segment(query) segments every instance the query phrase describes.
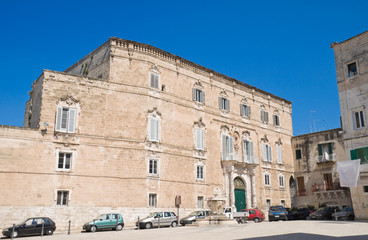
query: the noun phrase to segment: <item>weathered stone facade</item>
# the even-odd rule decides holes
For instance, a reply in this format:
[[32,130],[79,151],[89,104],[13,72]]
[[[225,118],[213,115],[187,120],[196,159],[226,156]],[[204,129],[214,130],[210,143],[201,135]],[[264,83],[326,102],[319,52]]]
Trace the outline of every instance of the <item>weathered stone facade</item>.
[[294,179],[291,183],[292,189],[295,187],[292,193],[292,207],[302,207],[313,206],[317,208],[322,205],[329,206],[337,206],[341,209],[345,206],[352,206],[349,189],[340,187],[339,178],[336,161],[345,161],[345,152],[342,134],[342,129],[334,129],[325,131],[312,133],[293,137],[292,141],[294,160]]
[[[31,99],[27,102],[23,128],[0,127],[1,201],[0,210],[8,215],[0,221],[0,228],[29,216],[40,215],[50,216],[61,230],[65,228],[70,218],[73,228],[77,228],[100,213],[108,211],[121,211],[128,225],[134,224],[138,216],[142,217],[155,210],[164,209],[176,211],[174,200],[177,195],[181,195],[180,215],[186,214],[194,209],[208,206],[200,204],[216,195],[226,197],[226,205],[239,206],[256,207],[266,211],[266,204],[290,206],[289,180],[293,173],[291,137],[292,133],[291,102],[149,45],[116,38],[112,38],[65,71],[59,72],[45,70],[32,86]],[[236,179],[244,186],[233,186]],[[265,187],[265,174],[269,178]],[[249,150],[249,158],[243,158]],[[62,203],[67,198],[67,206]],[[244,146],[251,143],[249,149]]]
[[357,187],[350,187],[355,215],[357,219],[368,219],[368,130],[367,123],[368,89],[368,31],[365,32],[340,43],[336,43],[331,44],[335,54],[335,58],[340,105],[342,116],[342,125],[344,132],[344,141],[346,156],[347,160],[361,159],[360,172],[360,179]]

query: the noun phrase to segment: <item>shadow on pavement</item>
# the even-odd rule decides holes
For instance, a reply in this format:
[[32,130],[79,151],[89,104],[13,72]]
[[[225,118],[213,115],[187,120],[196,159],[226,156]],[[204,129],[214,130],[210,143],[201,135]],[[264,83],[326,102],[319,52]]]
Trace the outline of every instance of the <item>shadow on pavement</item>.
[[[337,237],[321,235],[314,234],[298,233],[294,233],[292,234],[287,234],[275,236],[259,237],[251,238],[253,240],[366,240],[368,239],[368,235],[351,236],[341,237]],[[250,238],[241,238],[243,239],[237,239],[240,240],[245,240]]]

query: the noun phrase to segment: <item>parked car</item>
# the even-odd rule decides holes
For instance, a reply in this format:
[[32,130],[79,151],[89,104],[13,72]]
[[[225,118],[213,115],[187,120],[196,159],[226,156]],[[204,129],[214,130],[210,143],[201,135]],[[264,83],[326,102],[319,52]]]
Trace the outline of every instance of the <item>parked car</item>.
[[188,224],[193,224],[191,223],[196,222],[197,219],[203,219],[205,218],[211,213],[210,210],[201,210],[199,211],[195,211],[190,214],[190,215],[185,217],[180,220],[180,224],[184,226]]
[[249,216],[247,218],[248,221],[253,221],[257,223],[257,222],[261,222],[265,220],[265,216],[263,212],[257,209],[244,209],[240,211],[244,212],[248,212]]
[[339,207],[335,207],[337,206],[333,207],[322,207],[318,209],[310,214],[308,219],[312,219],[312,220],[316,219],[321,220],[328,220],[332,219],[332,213],[340,211]]
[[341,212],[332,213],[332,217],[334,220],[337,215],[337,219],[348,220],[354,220],[355,218],[354,211],[352,207],[344,207]]
[[20,236],[37,235],[41,235],[42,230],[43,228],[43,234],[48,235],[52,235],[56,228],[55,222],[50,219],[51,218],[45,217],[36,217],[34,218],[29,218],[22,223],[14,226],[14,230],[13,232],[13,227],[10,227],[3,230],[2,234],[7,237],[12,237],[14,238]]
[[288,220],[287,216],[287,212],[285,208],[282,206],[271,206],[269,209],[268,217],[270,222],[272,221],[285,220],[283,221]]
[[161,226],[159,227],[165,226],[169,226],[176,227],[178,224],[178,218],[174,212],[156,212],[152,213],[147,217],[143,219],[138,222],[136,222],[136,226],[140,228],[144,228],[148,229],[152,227],[156,227]]
[[295,220],[306,220],[308,217],[312,212],[313,211],[307,208],[300,208],[292,212],[293,218]]
[[249,212],[242,212],[244,211],[237,212],[237,209],[234,207],[229,207],[229,206],[224,208],[223,213],[228,219],[232,219],[236,220],[239,224],[246,223],[247,218],[249,214],[247,213]]
[[287,221],[288,220],[294,220],[294,217],[292,212],[290,208],[285,208],[286,212]]
[[124,221],[122,215],[119,213],[109,213],[107,214],[102,214],[100,215],[95,219],[85,224],[84,223],[83,230],[84,230],[92,232],[103,229],[109,229],[121,231],[123,229],[124,225]]

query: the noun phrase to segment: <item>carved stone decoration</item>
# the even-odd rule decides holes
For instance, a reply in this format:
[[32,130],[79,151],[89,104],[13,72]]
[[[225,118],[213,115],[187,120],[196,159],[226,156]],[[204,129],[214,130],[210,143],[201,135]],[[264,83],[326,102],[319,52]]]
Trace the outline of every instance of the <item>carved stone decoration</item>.
[[202,120],[202,116],[199,120],[200,121],[196,121],[195,120],[194,125],[200,128],[205,127],[205,125]]
[[242,135],[244,139],[248,139],[249,141],[250,136],[250,132],[246,130],[242,132]]
[[227,98],[228,98],[228,95],[224,89],[222,89],[220,93],[220,96]]
[[152,65],[152,67],[150,69],[150,71],[157,73],[160,73],[160,71],[156,64]]
[[154,117],[158,116],[157,115],[161,117],[161,113],[158,111],[156,107],[155,106],[152,110],[148,110],[148,113],[152,115]]
[[248,102],[246,97],[243,97],[241,101],[242,104],[247,104]]
[[198,80],[194,85],[194,87],[199,89],[203,89],[203,84]]
[[230,130],[230,128],[226,125],[222,125],[221,128],[221,130],[225,132],[229,132]]
[[281,146],[282,144],[281,138],[279,138],[278,141],[274,142],[277,143],[275,144]]
[[74,145],[79,144],[79,137],[77,135],[68,133],[56,132],[54,135],[54,141],[57,142],[61,142],[65,147],[69,147],[70,145]]
[[75,105],[79,104],[79,101],[72,96],[68,94],[68,95],[65,96],[59,99],[58,104],[58,105],[62,102],[67,104],[69,106]]
[[266,134],[265,134],[263,138],[261,138],[261,142],[262,140],[263,142],[268,143],[269,141]]

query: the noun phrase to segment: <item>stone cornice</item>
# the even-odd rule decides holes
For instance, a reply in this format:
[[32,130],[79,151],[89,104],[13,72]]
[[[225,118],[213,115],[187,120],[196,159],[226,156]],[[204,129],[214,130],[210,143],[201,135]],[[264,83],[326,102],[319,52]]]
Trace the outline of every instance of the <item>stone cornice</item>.
[[192,62],[183,58],[165,51],[153,46],[147,44],[141,43],[135,41],[127,40],[115,37],[111,37],[109,39],[111,45],[121,47],[126,49],[129,51],[140,52],[144,54],[149,54],[173,63],[177,65],[190,68],[194,70],[202,71],[208,74],[212,78],[217,78],[222,79],[226,81],[228,85],[232,86],[239,85],[244,87],[252,91],[253,90],[261,93],[267,96],[271,96],[271,97],[282,101],[287,104],[291,104],[292,102],[250,85],[233,78],[227,76],[223,74],[217,72],[213,70]]

